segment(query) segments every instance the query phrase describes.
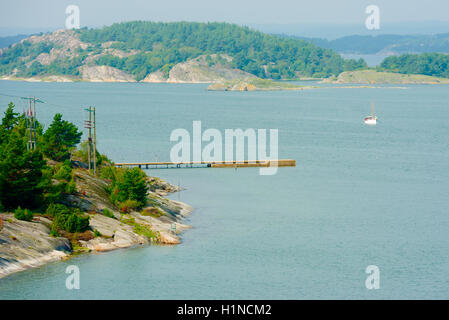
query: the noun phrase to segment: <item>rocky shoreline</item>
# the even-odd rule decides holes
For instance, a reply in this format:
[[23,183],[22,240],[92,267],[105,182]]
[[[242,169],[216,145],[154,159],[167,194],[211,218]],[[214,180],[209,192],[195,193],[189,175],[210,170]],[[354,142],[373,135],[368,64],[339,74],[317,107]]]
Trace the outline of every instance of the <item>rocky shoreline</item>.
[[[59,237],[54,237],[50,235],[51,220],[43,215],[35,215],[33,221],[29,222],[15,219],[12,213],[0,213],[0,278],[16,272],[41,266],[47,263],[67,259],[76,254],[94,252],[101,252],[150,244],[171,245],[180,244],[179,234],[191,227],[183,223],[184,219],[192,212],[193,208],[184,203],[166,198],[167,193],[179,191],[177,187],[155,177],[149,177],[148,182],[151,188],[148,192],[148,205],[140,212],[121,213],[110,203],[109,198],[104,189],[108,182],[106,180],[89,175],[86,170],[75,169],[77,193],[66,197],[65,204],[73,207],[77,207],[88,213],[90,217],[89,225],[91,230],[78,234],[70,234]],[[157,236],[157,240],[148,237],[138,231],[137,227],[143,227],[149,229]],[[107,216],[102,213],[106,208],[114,217]]]
[[332,77],[322,80],[322,83],[339,84],[413,84],[449,84],[449,79],[423,75],[419,74],[404,74],[389,72],[384,72],[373,70],[360,70],[356,71],[345,71],[336,77]]

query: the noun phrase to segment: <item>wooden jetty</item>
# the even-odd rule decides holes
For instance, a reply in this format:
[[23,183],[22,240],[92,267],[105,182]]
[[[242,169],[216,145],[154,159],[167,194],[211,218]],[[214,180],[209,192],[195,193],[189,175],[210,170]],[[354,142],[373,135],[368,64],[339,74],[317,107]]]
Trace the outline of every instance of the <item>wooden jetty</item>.
[[144,162],[122,163],[115,163],[115,166],[120,167],[136,167],[148,169],[158,169],[181,168],[231,168],[254,167],[296,167],[296,160],[290,159],[279,159],[277,160],[253,160],[233,161],[229,161],[211,162],[205,161],[175,162]]

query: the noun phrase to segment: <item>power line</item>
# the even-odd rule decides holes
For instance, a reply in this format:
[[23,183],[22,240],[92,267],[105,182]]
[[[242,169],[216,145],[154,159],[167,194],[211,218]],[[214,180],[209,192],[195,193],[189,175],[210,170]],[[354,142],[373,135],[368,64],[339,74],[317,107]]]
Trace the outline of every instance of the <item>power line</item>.
[[[39,102],[44,103],[48,105],[52,105],[58,107],[65,107],[65,106],[49,102],[40,100],[41,99],[36,99],[36,102]],[[19,99],[28,99],[28,98],[20,96],[12,95],[1,93],[0,94],[2,96],[4,96]],[[38,100],[40,101],[37,101]]]

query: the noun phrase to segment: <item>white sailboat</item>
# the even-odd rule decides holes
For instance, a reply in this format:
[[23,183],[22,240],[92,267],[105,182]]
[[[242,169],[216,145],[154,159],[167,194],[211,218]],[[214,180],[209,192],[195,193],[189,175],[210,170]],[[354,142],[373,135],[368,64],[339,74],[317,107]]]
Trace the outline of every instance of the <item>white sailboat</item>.
[[376,125],[377,121],[377,117],[375,116],[374,115],[374,107],[373,103],[371,103],[372,107],[372,112],[371,116],[368,116],[364,118],[364,123],[368,125]]

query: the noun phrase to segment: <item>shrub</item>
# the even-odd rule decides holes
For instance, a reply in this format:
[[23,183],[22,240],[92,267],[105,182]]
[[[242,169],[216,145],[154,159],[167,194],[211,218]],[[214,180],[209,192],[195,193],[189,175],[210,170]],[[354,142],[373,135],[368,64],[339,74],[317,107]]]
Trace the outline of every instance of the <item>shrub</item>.
[[136,223],[134,225],[133,231],[137,234],[145,236],[148,240],[153,241],[157,241],[159,240],[159,236],[158,233],[153,232],[149,227]]
[[102,235],[96,228],[94,231],[94,236],[97,237],[101,237]]
[[28,221],[32,221],[34,216],[32,211],[25,209],[21,209],[20,205],[14,212],[14,217],[19,220]]
[[68,214],[59,214],[54,217],[52,224],[52,229],[57,230],[64,230],[71,233],[78,232],[83,232],[88,228],[89,224],[89,216],[85,216],[74,213]]
[[65,187],[65,193],[68,194],[73,194],[76,190],[76,184],[74,180],[72,179]]
[[148,188],[146,179],[148,178],[145,173],[139,168],[128,169],[116,168],[105,169],[102,173],[102,177],[112,180],[112,183],[108,190],[111,195],[111,202],[117,205],[128,200],[134,200],[140,203],[139,208],[145,204],[147,195]]
[[42,139],[41,148],[46,156],[54,160],[58,161],[65,160],[70,158],[70,150],[76,146],[80,141],[82,134],[75,125],[65,120],[62,120],[62,115],[58,113],[54,117],[54,119],[44,134]]
[[145,216],[158,217],[163,216],[165,213],[163,211],[156,207],[149,207],[142,210],[141,215]]
[[47,209],[46,213],[53,217],[51,228],[56,234],[58,230],[62,230],[73,233],[74,232],[82,232],[86,230],[89,226],[89,216],[85,216],[79,209],[73,209],[71,210],[65,206],[61,204],[51,204]]
[[103,209],[102,213],[103,215],[108,217],[111,218],[115,218],[114,214],[108,209],[106,208],[104,209]]
[[50,204],[47,209],[46,212],[46,214],[51,215],[49,216],[55,217],[60,214],[68,214],[70,213],[69,208],[62,204]]
[[55,179],[60,180],[64,180],[68,181],[72,180],[72,171],[73,171],[71,167],[70,162],[67,163],[67,160],[63,165],[58,168],[54,176]]
[[120,212],[124,213],[128,213],[141,207],[142,205],[141,203],[135,200],[130,200],[128,199],[123,202],[119,203],[119,208]]

